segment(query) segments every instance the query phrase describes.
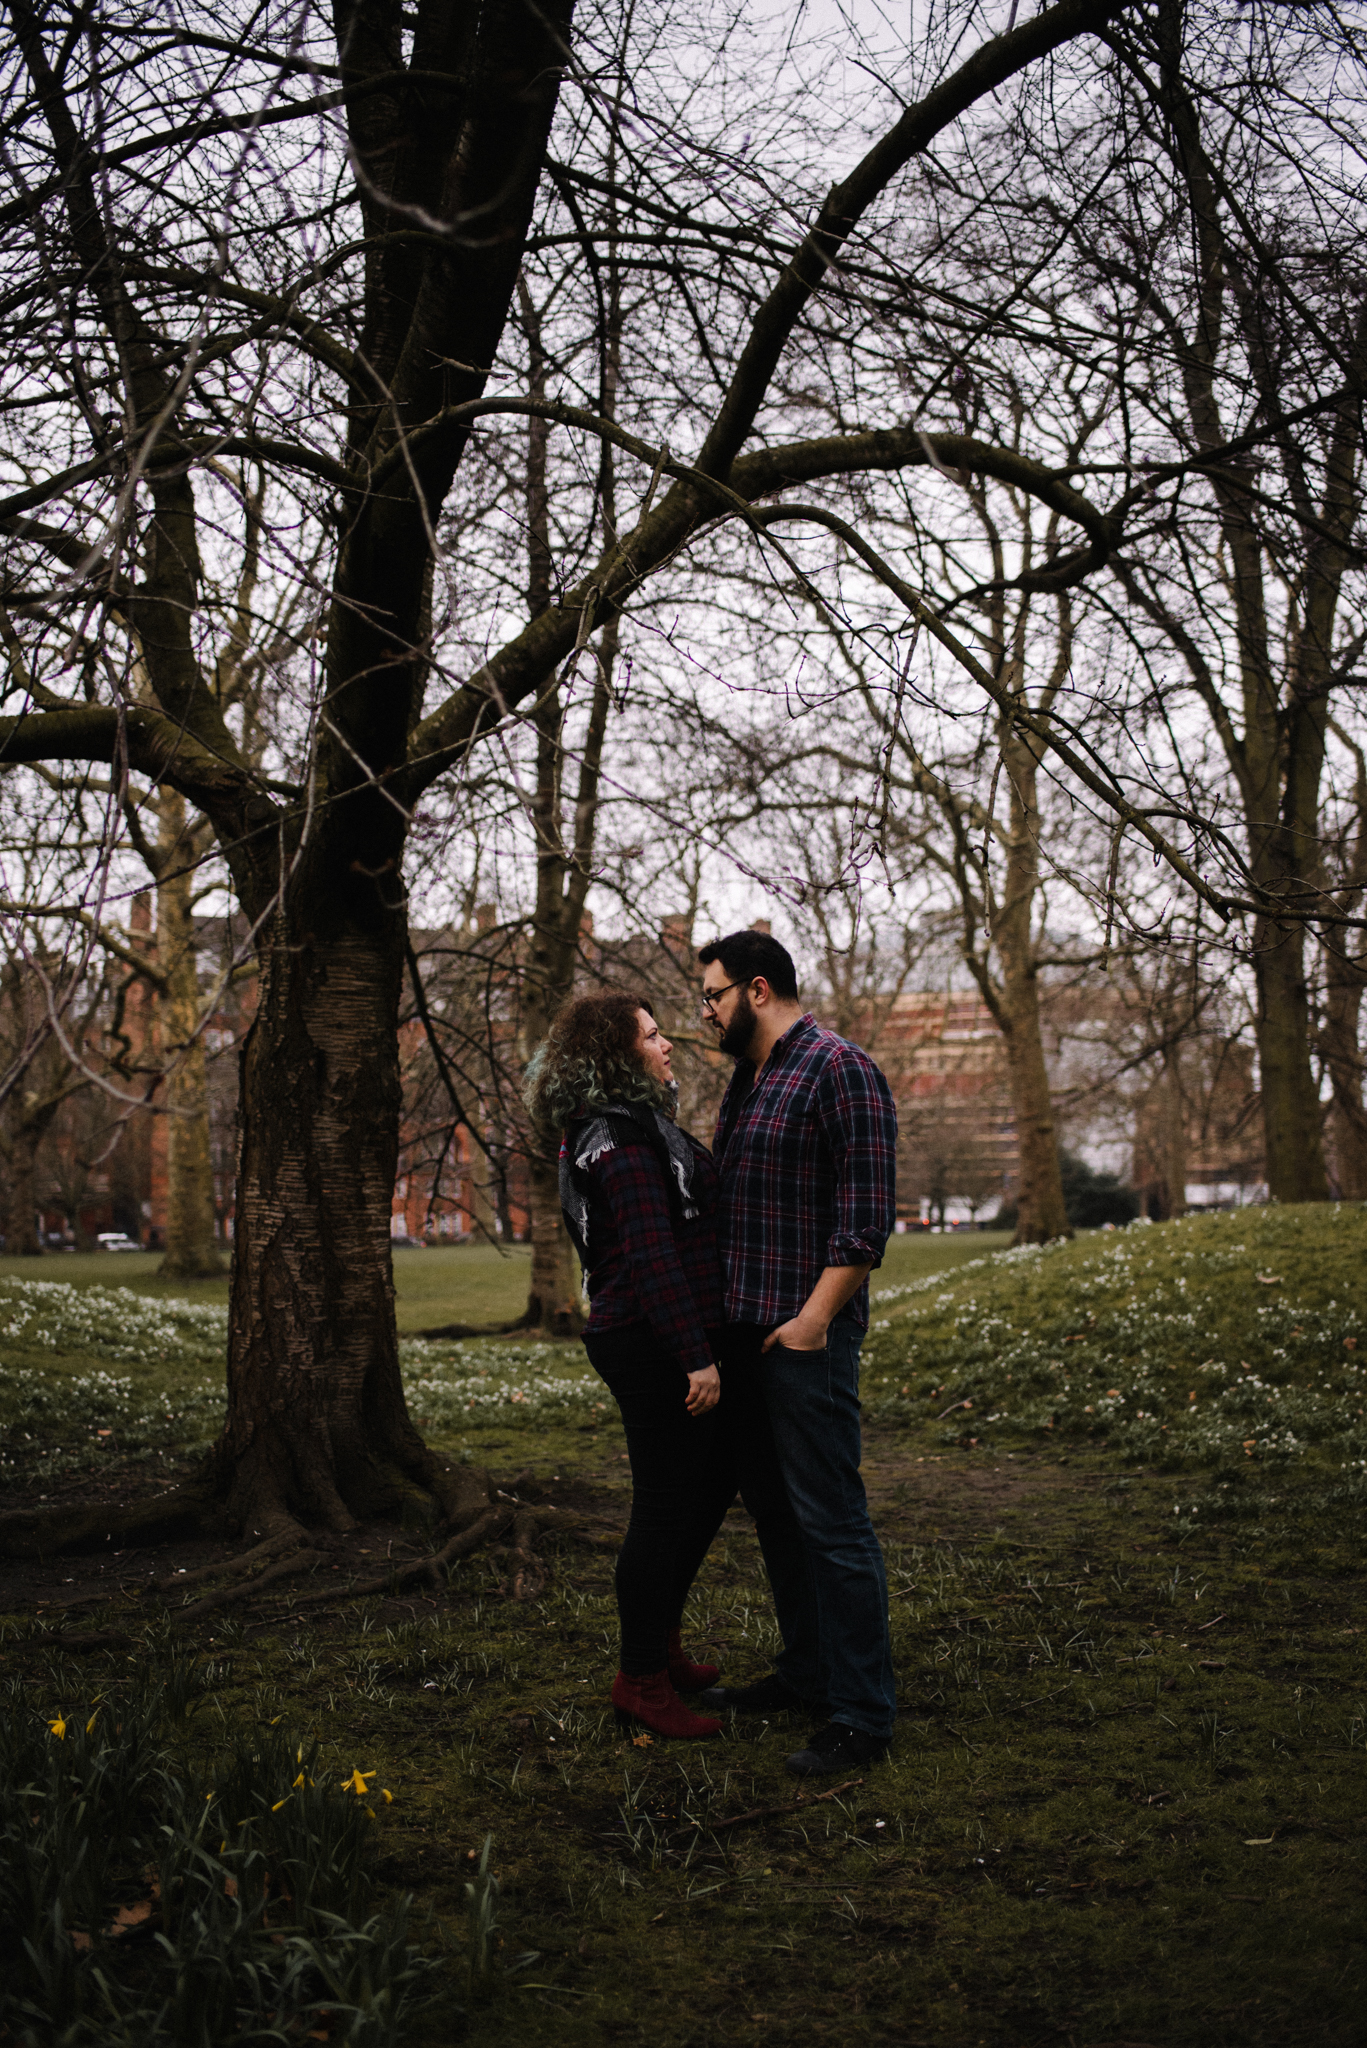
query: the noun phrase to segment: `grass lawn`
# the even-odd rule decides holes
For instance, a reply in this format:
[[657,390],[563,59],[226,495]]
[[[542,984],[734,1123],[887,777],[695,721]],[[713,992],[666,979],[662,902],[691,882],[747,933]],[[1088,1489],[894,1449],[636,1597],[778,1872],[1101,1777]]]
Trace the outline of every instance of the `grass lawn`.
[[[525,1309],[530,1270],[530,1249],[520,1244],[507,1248],[481,1244],[417,1250],[399,1248],[393,1254],[399,1328],[403,1333],[460,1322],[477,1327],[511,1322]],[[229,1287],[227,1276],[192,1283],[162,1278],[160,1253],[53,1254],[35,1259],[0,1256],[0,1279],[55,1281],[78,1287],[127,1288],[140,1295],[226,1305]],[[898,1284],[1008,1244],[1009,1234],[995,1232],[945,1234],[917,1233],[893,1238],[875,1285]]]
[[[897,1240],[866,1349],[866,1479],[887,1554],[901,1711],[893,1758],[838,1795],[800,1806],[782,1760],[806,1732],[800,1717],[731,1725],[712,1744],[676,1745],[619,1738],[605,1703],[616,1651],[611,1549],[560,1548],[541,1598],[511,1603],[500,1557],[476,1553],[434,1595],[349,1601],[345,1580],[378,1545],[413,1543],[413,1530],[365,1531],[320,1563],[309,1591],[338,1575],[328,1602],[303,1606],[298,1585],[265,1590],[242,1614],[182,1625],[133,1599],[150,1574],[205,1562],[207,1545],[11,1569],[3,1629],[16,1720],[84,1716],[173,1668],[189,1705],[168,1732],[187,1784],[219,1787],[225,1744],[317,1739],[322,1769],[392,1791],[371,1827],[375,1898],[412,1891],[442,1973],[440,1999],[392,2037],[425,2048],[453,2042],[727,2048],[739,2042],[1186,2048],[1357,2047],[1367,2006],[1367,1931],[1361,1911],[1367,1807],[1367,1691],[1363,1662],[1367,1212],[1319,1207],[1192,1219],[1004,1257],[967,1238]],[[553,1493],[620,1529],[629,1496],[621,1432],[574,1348],[481,1342],[405,1347],[410,1398],[437,1445],[508,1475],[530,1467]],[[753,1533],[735,1509],[698,1582],[687,1639],[739,1680],[767,1669],[775,1637]],[[47,1320],[85,1348],[50,1353],[48,1377],[128,1379],[132,1406],[151,1397],[135,1327],[86,1328],[71,1305]],[[213,1334],[190,1313],[151,1302],[167,1363],[151,1370],[174,1412]],[[54,1496],[100,1483],[105,1439],[73,1441],[71,1466],[45,1466]],[[0,1361],[39,1376],[40,1334],[28,1323],[6,1341],[0,1301]],[[35,1485],[37,1452],[14,1447],[27,1381],[8,1384],[15,1481]],[[63,1583],[100,1598],[52,1640]],[[124,1646],[76,1654],[82,1628],[125,1629]],[[143,1460],[183,1454],[174,1419]],[[497,1891],[477,1869],[487,1836]],[[34,1443],[51,1425],[29,1407]]]

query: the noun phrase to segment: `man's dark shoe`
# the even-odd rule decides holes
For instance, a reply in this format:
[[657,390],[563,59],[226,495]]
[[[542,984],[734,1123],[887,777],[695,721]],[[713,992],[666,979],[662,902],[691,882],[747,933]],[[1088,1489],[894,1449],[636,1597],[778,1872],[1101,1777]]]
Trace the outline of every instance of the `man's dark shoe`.
[[701,1694],[702,1702],[714,1712],[725,1710],[747,1713],[799,1710],[809,1704],[776,1673],[772,1673],[748,1686],[734,1687],[714,1686]]
[[836,1775],[851,1771],[860,1771],[886,1758],[889,1747],[889,1738],[877,1737],[839,1722],[832,1722],[812,1736],[806,1746],[787,1758],[787,1770],[799,1775]]

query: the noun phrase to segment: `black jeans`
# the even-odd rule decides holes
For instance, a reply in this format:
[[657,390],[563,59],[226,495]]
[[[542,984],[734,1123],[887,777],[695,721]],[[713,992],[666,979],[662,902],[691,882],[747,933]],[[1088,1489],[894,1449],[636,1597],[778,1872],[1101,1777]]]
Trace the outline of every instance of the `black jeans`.
[[589,1360],[616,1399],[625,1428],[634,1487],[629,1527],[616,1566],[615,1582],[621,1627],[621,1670],[629,1676],[645,1676],[665,1668],[667,1635],[680,1624],[690,1586],[735,1494],[735,1477],[723,1455],[716,1409],[694,1418],[686,1410],[687,1378],[675,1360],[661,1352],[645,1322],[585,1336]]

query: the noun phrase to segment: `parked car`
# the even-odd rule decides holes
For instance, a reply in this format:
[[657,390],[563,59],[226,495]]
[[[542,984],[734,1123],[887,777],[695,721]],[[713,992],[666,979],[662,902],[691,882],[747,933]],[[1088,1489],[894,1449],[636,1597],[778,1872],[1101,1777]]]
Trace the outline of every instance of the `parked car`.
[[111,1252],[139,1252],[142,1248],[140,1244],[125,1233],[120,1231],[98,1233],[96,1242],[99,1249]]

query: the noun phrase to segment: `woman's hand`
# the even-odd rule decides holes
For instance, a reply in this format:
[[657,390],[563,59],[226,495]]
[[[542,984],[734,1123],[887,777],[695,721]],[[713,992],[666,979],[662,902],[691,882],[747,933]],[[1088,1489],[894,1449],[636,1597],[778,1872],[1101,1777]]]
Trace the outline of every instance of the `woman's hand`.
[[686,1399],[686,1408],[691,1415],[700,1415],[716,1405],[720,1397],[720,1378],[716,1366],[712,1365],[705,1369],[688,1375],[689,1390]]

